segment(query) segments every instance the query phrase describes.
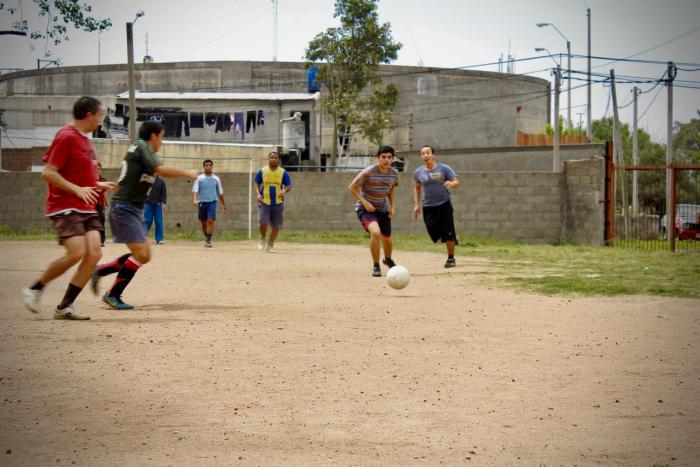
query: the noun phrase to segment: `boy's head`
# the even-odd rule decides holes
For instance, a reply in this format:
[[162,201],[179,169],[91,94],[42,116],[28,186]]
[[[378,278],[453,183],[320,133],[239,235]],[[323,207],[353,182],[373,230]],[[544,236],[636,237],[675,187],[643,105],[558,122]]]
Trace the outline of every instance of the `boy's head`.
[[268,156],[268,163],[270,168],[275,169],[279,164],[279,153],[275,151],[271,151]]
[[101,102],[95,98],[88,96],[82,96],[74,103],[73,110],[73,116],[76,121],[85,121],[87,125],[85,129],[91,132],[95,130],[100,124],[104,111],[103,111]]
[[164,128],[162,124],[155,121],[144,121],[139,128],[138,137],[147,142],[156,153],[159,150],[163,140],[164,134]]
[[205,159],[203,162],[204,173],[207,175],[211,175],[213,171],[213,161],[210,159]]
[[388,169],[391,165],[394,159],[395,151],[393,147],[387,146],[383,146],[378,149],[377,155],[379,167],[383,169]]
[[436,155],[435,151],[433,147],[429,145],[424,145],[423,147],[422,145],[420,152],[421,158],[424,162],[428,162],[435,159]]

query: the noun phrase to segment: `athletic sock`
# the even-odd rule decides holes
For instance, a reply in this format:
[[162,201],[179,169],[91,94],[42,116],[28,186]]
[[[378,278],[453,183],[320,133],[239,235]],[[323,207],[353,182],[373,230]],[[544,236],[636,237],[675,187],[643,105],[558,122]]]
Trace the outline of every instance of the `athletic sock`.
[[57,307],[60,311],[61,310],[72,304],[83,289],[71,283],[70,283],[61,302]]
[[120,269],[114,282],[107,295],[113,297],[120,297],[127,286],[141,266],[132,256],[129,256]]
[[373,263],[373,267],[376,268],[380,267],[379,266],[379,264],[380,263],[377,262]]
[[30,287],[31,290],[43,290],[43,289],[45,286],[45,284],[44,284],[39,281],[38,280],[35,284]]
[[454,259],[454,255],[448,255],[448,259]]
[[211,241],[212,235],[213,234],[207,234],[206,236],[206,240],[209,241]]
[[118,272],[124,264],[125,262],[132,254],[128,253],[110,262],[101,264],[97,266],[97,275],[101,277]]

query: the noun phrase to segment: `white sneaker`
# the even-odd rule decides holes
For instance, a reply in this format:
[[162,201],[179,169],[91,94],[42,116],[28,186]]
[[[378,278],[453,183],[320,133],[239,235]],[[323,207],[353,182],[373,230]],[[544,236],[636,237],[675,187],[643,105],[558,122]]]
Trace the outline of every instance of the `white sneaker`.
[[259,251],[263,251],[265,247],[265,241],[264,239],[260,239],[258,243],[258,247],[257,247]]
[[268,244],[266,248],[266,251],[269,253],[274,253],[276,252],[273,244]]
[[23,302],[26,308],[33,313],[37,313],[41,312],[39,304],[42,292],[41,290],[36,290],[25,288],[22,291],[22,296]]
[[55,309],[54,315],[54,319],[59,320],[89,320],[90,318],[89,316],[80,314],[73,306],[74,305],[70,305],[65,308],[61,310]]

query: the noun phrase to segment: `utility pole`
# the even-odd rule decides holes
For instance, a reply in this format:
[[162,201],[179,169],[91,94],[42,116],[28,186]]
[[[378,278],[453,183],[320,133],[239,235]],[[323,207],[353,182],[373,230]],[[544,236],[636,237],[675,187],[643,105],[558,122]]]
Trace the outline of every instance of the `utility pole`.
[[272,61],[275,62],[277,61],[277,40],[278,18],[278,0],[272,0],[273,10],[273,56]]
[[[633,118],[632,151],[632,159],[633,165],[637,165],[639,162],[638,147],[638,132],[637,128],[638,120],[638,102],[639,88],[635,86],[633,89]],[[632,212],[633,216],[637,216],[639,211],[638,198],[638,170],[633,170],[632,191]]]
[[553,153],[553,172],[561,172],[560,145],[559,118],[559,100],[560,88],[561,66],[557,65],[555,72],[555,83],[554,106],[554,130]]
[[667,71],[668,78],[667,83],[668,94],[667,101],[668,108],[667,115],[667,141],[666,162],[667,166],[666,171],[666,220],[667,224],[666,228],[668,245],[671,251],[675,251],[675,196],[673,178],[673,169],[670,167],[673,162],[673,83],[675,72],[675,68],[674,63],[669,61]]
[[624,153],[622,143],[619,118],[616,92],[615,77],[614,70],[610,69],[611,83],[611,89],[613,105],[613,112],[614,116],[613,120],[614,148],[614,157],[616,165],[616,170],[620,183],[623,208],[624,231],[625,237],[630,233],[628,204],[624,172],[621,167],[624,165]]
[[569,40],[566,41],[567,47],[568,62],[567,69],[567,79],[568,83],[567,100],[567,127],[570,131],[573,127],[571,115],[571,44]]
[[127,42],[128,64],[128,81],[129,103],[129,137],[131,144],[134,144],[136,140],[136,119],[137,115],[135,101],[135,90],[134,67],[133,29],[133,23],[129,21],[126,25]]
[[591,100],[591,13],[590,8],[587,8],[587,18],[588,40],[587,67],[587,136],[590,142],[592,140],[592,125],[591,121],[592,117]]

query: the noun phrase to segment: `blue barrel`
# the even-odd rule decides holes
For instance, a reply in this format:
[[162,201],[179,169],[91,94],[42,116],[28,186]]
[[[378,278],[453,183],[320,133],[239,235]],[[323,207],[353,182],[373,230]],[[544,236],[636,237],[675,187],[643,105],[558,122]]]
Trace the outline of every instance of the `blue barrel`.
[[309,93],[317,92],[321,90],[321,83],[316,80],[316,77],[319,71],[318,67],[313,66],[308,68],[307,73],[307,89]]

